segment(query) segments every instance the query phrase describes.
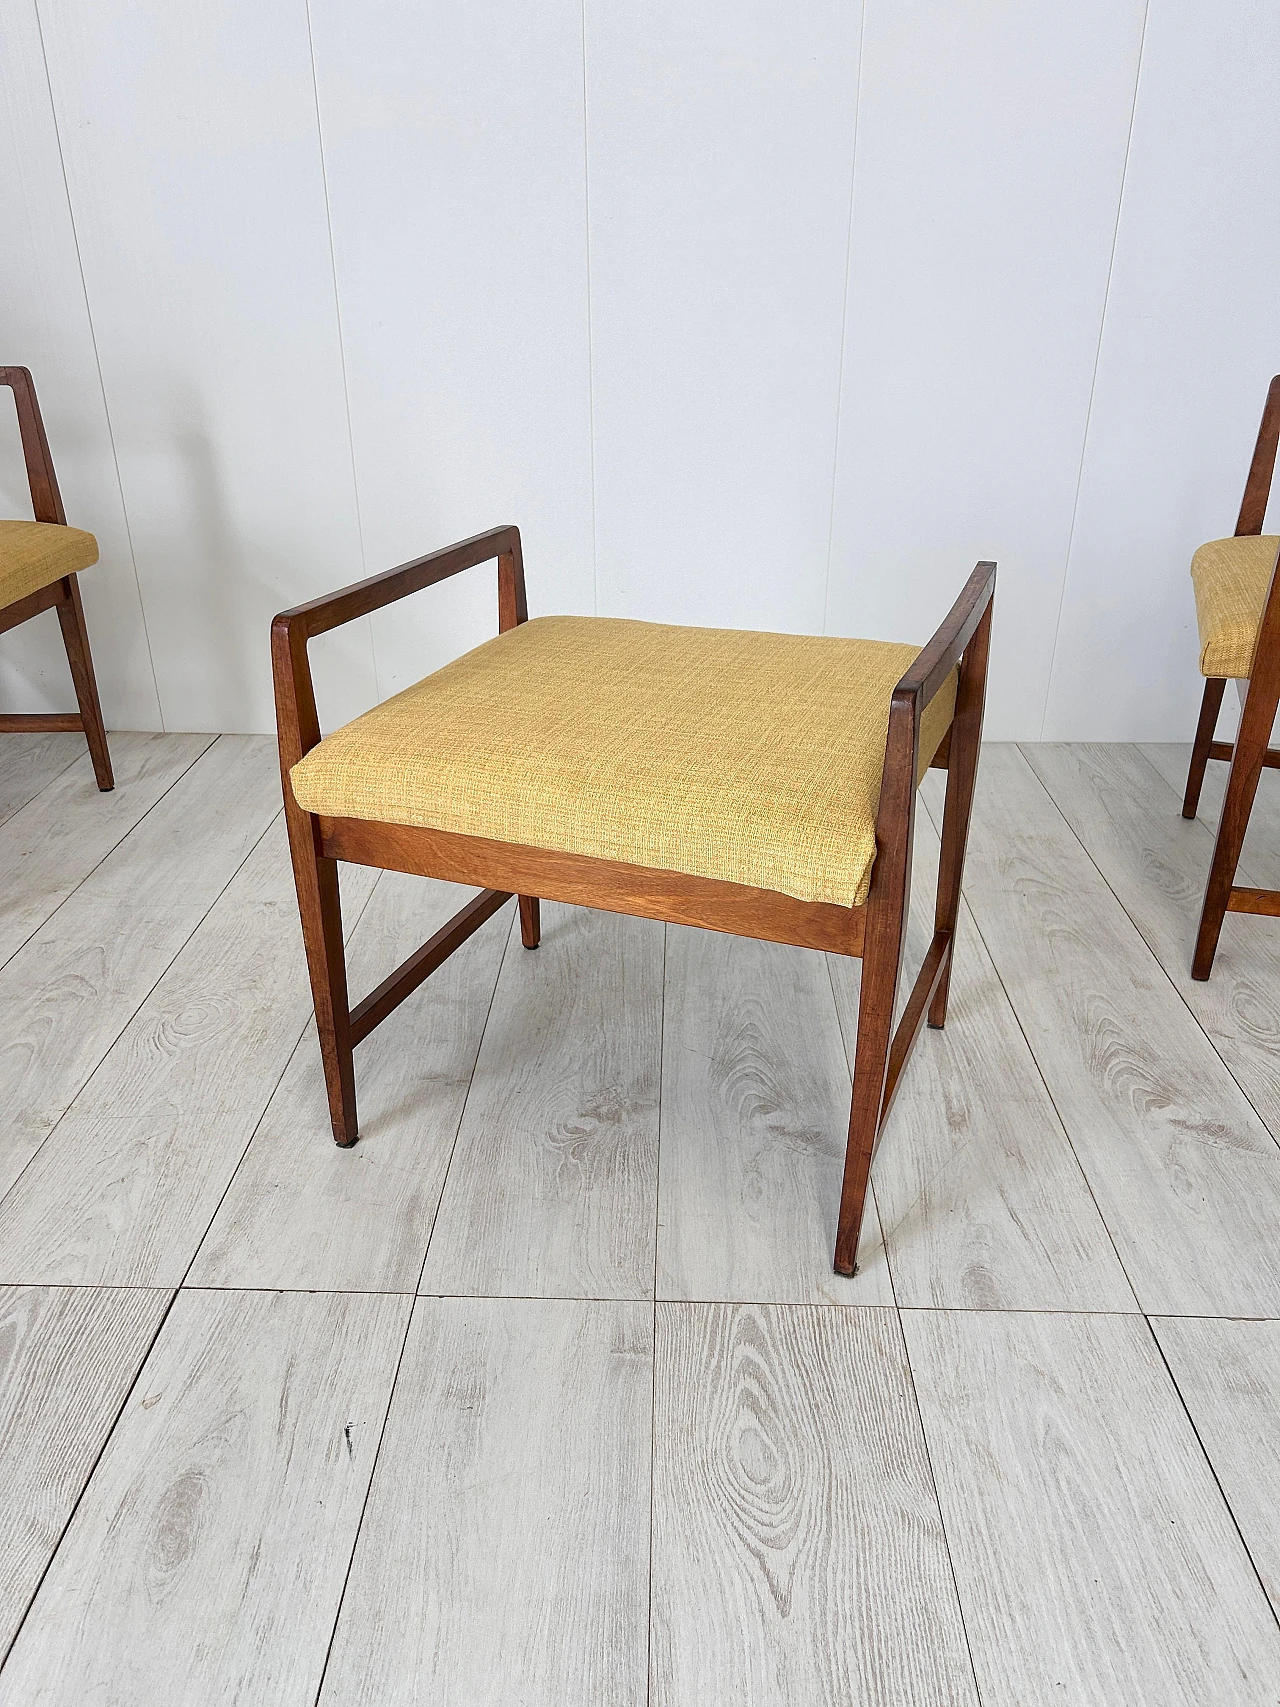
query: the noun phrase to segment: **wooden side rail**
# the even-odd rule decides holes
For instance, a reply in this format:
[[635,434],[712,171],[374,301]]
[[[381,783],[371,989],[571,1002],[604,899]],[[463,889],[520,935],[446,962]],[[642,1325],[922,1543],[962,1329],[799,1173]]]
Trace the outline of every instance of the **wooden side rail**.
[[359,1043],[398,1006],[470,936],[512,897],[508,892],[484,890],[456,914],[398,968],[351,1010],[350,1021],[353,1046]]

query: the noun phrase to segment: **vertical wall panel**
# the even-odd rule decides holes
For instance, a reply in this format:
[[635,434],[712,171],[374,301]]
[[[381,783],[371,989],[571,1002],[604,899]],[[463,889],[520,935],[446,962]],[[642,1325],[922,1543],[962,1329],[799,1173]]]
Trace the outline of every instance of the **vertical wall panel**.
[[678,3],[671,0],[588,0],[587,77],[599,608],[602,614],[788,630],[820,629],[828,538],[857,78],[859,7],[839,0]]
[[[532,612],[592,611],[593,595],[581,0],[480,0],[463,7],[380,0],[355,8],[338,0],[312,0],[312,19],[366,562],[370,573],[494,525],[514,521],[522,528]],[[380,690],[385,696],[495,631],[497,573],[490,565],[374,619]]]
[[1022,5],[1009,0],[867,0],[828,625],[830,632],[924,641],[979,556],[999,559],[1000,578],[987,723],[992,736],[1035,737],[1042,718],[1133,102],[1145,0],[1081,0],[1069,7]]
[[1131,151],[1045,733],[1051,739],[1191,739],[1201,690],[1189,560],[1198,543],[1232,534],[1266,388],[1280,364],[1280,42],[1276,8],[1262,0],[1151,0]]
[[[80,577],[100,692],[109,727],[157,728],[160,714],[72,227],[34,0],[3,0],[0,12],[0,299],[3,304],[0,362],[32,369],[69,521],[96,534],[100,548],[100,563]],[[0,639],[0,709],[15,712],[75,709],[74,693],[56,618],[49,612]],[[0,390],[0,515],[30,516],[30,503],[11,393]]]
[[[272,727],[268,632],[274,610],[357,577],[360,561],[305,0],[224,0],[219,6],[133,6],[125,0],[40,0],[52,90],[164,712],[168,726],[248,730]],[[363,624],[315,647],[322,681],[322,712],[332,718],[368,704],[374,695],[370,631]]]

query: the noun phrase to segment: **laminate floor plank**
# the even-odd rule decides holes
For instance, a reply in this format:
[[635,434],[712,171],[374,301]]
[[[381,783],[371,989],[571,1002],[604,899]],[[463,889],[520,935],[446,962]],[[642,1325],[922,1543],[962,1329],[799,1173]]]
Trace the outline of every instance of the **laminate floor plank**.
[[[306,1025],[311,1006],[283,817],[272,825],[112,1047],[102,1064],[0,1205],[0,1281],[110,1285],[179,1285]],[[351,867],[348,892],[366,900],[377,874]]]
[[874,1202],[868,1202],[854,1279],[835,1275],[832,1261],[849,1117],[850,1078],[825,957],[813,951],[672,925],[667,927],[659,1184],[657,1292],[660,1298],[747,1302],[892,1304],[893,1296]]
[[85,754],[84,737],[77,733],[51,732],[6,734],[0,741],[0,824],[23,806]]
[[114,734],[110,740],[116,787],[105,794],[97,789],[87,752],[0,825],[0,966],[11,957],[216,740],[215,736],[149,734]]
[[1224,931],[1210,980],[1194,981],[1189,972],[1214,836],[1201,821],[1183,821],[1171,789],[1137,748],[1123,744],[1027,746],[1025,754],[1051,796],[1274,1137],[1280,1133],[1280,980],[1276,976],[1276,951],[1280,938],[1265,920],[1247,921],[1251,928]]
[[173,1295],[166,1291],[27,1288],[0,1288],[0,1662],[8,1649]]
[[[904,1307],[1137,1311],[1131,1287],[985,946],[967,910],[961,907],[947,1024],[941,1032],[922,1027],[875,1157],[872,1179],[897,1302]],[[913,894],[900,1007],[932,938],[939,846],[931,821],[919,813],[913,864]],[[828,957],[850,1066],[854,1058],[861,962],[833,954]]]
[[652,921],[546,902],[542,909],[542,943],[536,952],[524,951],[514,936],[499,978],[419,1289],[431,1294],[653,1298],[664,926]]
[[623,1301],[418,1298],[321,1698],[322,1707],[390,1703],[407,1707],[478,1707],[482,1703],[519,1703],[521,1707],[642,1707],[646,1696],[652,1371],[652,1306]]
[[1025,758],[1014,746],[983,749],[966,870],[967,900],[1144,1311],[1167,1314],[1280,1315],[1280,1243],[1274,1236],[1280,1208],[1280,1151]]
[[657,1309],[654,1451],[652,1707],[732,1707],[739,1702],[819,1707],[974,1704],[977,1696],[900,1328],[893,1310],[663,1303]]
[[[1261,776],[1241,856],[1238,881],[1248,886],[1280,888],[1280,771],[1264,770]],[[1175,815],[1179,821],[1190,755],[1189,743],[1141,743],[1138,749],[1166,779],[1176,794]],[[1198,810],[1199,818],[1215,835],[1229,774],[1229,764],[1211,760],[1207,767]],[[1227,915],[1227,928],[1237,925],[1268,929],[1264,920],[1257,917]],[[1207,875],[1207,864],[1201,880],[1201,900]]]
[[0,1135],[0,1193],[9,1188],[87,1081],[280,810],[278,770],[271,743],[264,738],[222,737],[194,761],[146,816],[102,860],[0,970],[0,1096],[8,1113]]
[[175,1301],[0,1675],[2,1707],[86,1707],[92,1703],[310,1707],[315,1700],[401,1351],[410,1302],[397,1297],[183,1291]]
[[984,1707],[1274,1707],[1280,1671],[1280,1632],[1146,1322],[1133,1316],[904,1311],[903,1324]]
[[[194,1261],[188,1283],[201,1286],[409,1292],[415,1291],[514,911],[512,904],[488,922],[357,1048],[355,1064],[361,1139],[348,1150],[333,1144],[315,1024],[308,1026]],[[349,940],[349,980],[357,995],[373,987],[471,898],[475,890],[389,872],[381,877]]]
[[1280,1321],[1242,1321],[1154,1318],[1151,1325],[1276,1614],[1280,1617],[1280,1387]]

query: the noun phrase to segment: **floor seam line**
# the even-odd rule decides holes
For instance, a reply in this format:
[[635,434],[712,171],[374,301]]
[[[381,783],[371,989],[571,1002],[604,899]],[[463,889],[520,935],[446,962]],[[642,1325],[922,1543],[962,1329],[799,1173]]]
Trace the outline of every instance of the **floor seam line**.
[[[76,882],[49,912],[15,948],[0,961],[0,971],[49,923],[102,866],[128,839],[222,737],[216,733],[144,811]],[[8,823],[40,797],[41,790],[33,799],[4,821]],[[154,732],[155,738],[164,739],[163,732]]]
[[10,1641],[0,1656],[0,1677],[12,1653],[59,1553],[79,1509],[92,1483],[107,1448],[115,1434],[126,1407],[138,1384],[179,1295],[179,1288],[153,1290],[171,1290],[171,1295],[165,1307],[112,1420],[60,1531],[57,1540],[29,1598]]
[[180,945],[149,987],[94,1066],[13,1179],[0,1195],[0,1210],[28,1171],[106,1063],[140,1012],[183,954],[245,865],[265,839],[282,814],[282,809],[276,812],[261,834],[245,854]]

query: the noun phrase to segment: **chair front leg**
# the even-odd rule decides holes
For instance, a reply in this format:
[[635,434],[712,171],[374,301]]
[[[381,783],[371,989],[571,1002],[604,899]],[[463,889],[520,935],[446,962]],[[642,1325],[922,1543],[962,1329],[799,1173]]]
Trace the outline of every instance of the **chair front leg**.
[[1198,804],[1226,684],[1225,678],[1207,678],[1205,684],[1204,693],[1190,760],[1182,813],[1184,819],[1195,819],[1198,809]]
[[1204,900],[1192,964],[1192,978],[1201,982],[1209,978],[1224,918],[1229,905],[1234,879],[1280,698],[1280,657],[1257,667],[1248,687],[1238,730]]
[[286,814],[292,859],[334,1139],[342,1148],[352,1145],[358,1136],[353,1049],[337,867],[336,862],[319,854],[315,819],[298,807],[286,793]]
[[56,608],[76,694],[82,723],[98,786],[101,791],[111,791],[115,785],[77,577],[73,574],[64,578],[60,585]]

